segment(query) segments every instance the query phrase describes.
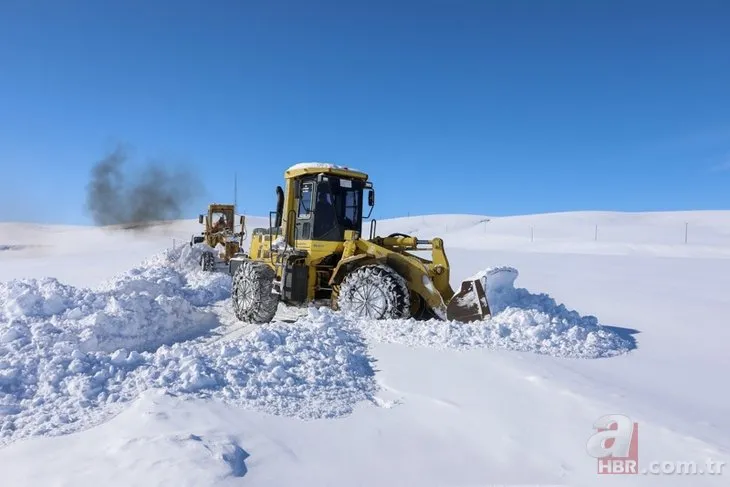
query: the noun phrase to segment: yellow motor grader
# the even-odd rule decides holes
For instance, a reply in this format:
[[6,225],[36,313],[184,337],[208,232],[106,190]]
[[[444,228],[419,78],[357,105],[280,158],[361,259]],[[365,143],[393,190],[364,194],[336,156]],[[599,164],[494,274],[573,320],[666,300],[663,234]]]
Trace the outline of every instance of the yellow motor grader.
[[[363,220],[369,218],[375,203],[375,192],[367,174],[357,170],[326,163],[300,163],[284,172],[285,187],[277,186],[277,207],[269,214],[269,228],[256,228],[252,231],[250,248],[229,259],[229,272],[232,276],[232,304],[234,313],[240,321],[265,324],[274,318],[279,301],[296,306],[320,303],[354,316],[370,319],[407,318],[425,319],[433,318],[466,322],[483,319],[491,315],[486,295],[479,279],[464,281],[457,295],[450,285],[450,267],[441,238],[425,240],[399,233],[376,236],[377,222],[371,219],[368,239],[362,236]],[[363,201],[366,190],[369,213],[363,216]],[[418,256],[413,252],[429,250],[431,259]]]
[[193,235],[190,242],[190,246],[203,243],[214,249],[222,246],[217,255],[212,251],[206,251],[201,254],[200,261],[201,268],[206,271],[225,271],[232,257],[240,252],[245,235],[245,217],[240,215],[240,231],[236,232],[234,227],[235,213],[235,206],[231,204],[212,203],[208,207],[207,215],[199,215],[199,223],[204,225],[204,231],[199,235]]

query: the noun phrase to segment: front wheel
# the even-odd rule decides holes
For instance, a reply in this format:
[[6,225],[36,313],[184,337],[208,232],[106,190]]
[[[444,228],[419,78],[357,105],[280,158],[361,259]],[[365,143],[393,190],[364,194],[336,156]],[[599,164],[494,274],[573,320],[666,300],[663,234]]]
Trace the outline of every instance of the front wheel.
[[208,272],[215,270],[215,257],[213,253],[209,251],[206,251],[201,254],[200,259],[200,265],[202,270]]
[[234,314],[240,321],[252,323],[266,323],[272,321],[277,311],[278,301],[278,295],[272,293],[275,272],[272,268],[263,263],[246,260],[237,268],[232,280],[232,302]]
[[381,264],[374,264],[356,268],[346,275],[340,286],[337,301],[337,307],[344,313],[367,319],[393,319],[408,318],[410,314],[410,294],[405,280],[391,267]]

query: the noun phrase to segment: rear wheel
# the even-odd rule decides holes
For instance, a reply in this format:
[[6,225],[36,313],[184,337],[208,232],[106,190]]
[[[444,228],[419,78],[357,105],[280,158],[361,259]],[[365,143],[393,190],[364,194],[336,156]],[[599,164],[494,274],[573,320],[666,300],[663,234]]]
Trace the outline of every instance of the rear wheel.
[[278,303],[278,295],[272,293],[273,283],[275,276],[274,270],[265,264],[245,259],[237,269],[232,279],[232,302],[234,313],[239,320],[252,323],[266,323],[271,321],[276,314]]
[[367,319],[389,319],[408,318],[410,314],[410,296],[406,281],[391,267],[381,264],[361,266],[351,271],[343,280],[339,288],[337,303],[338,309],[348,314]]

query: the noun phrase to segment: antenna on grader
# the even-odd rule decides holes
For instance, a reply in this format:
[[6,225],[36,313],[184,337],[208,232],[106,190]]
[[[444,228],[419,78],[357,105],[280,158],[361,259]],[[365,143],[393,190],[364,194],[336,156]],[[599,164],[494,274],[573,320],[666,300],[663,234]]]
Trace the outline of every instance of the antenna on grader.
[[238,173],[234,172],[234,207],[237,207],[237,174]]

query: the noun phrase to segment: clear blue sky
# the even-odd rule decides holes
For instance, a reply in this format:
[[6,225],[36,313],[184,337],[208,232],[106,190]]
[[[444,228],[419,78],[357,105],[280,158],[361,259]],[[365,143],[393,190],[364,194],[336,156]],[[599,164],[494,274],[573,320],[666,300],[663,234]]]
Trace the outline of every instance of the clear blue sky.
[[729,209],[730,197],[730,1],[704,1],[384,1],[148,1],[3,0],[0,11],[0,219],[89,223],[83,205],[90,166],[121,141],[134,147],[134,162],[155,158],[194,166],[207,192],[187,206],[191,219],[211,200],[231,200],[233,171],[239,172],[239,203],[248,213],[264,215],[274,207],[275,191],[287,166],[300,161],[323,160],[354,166],[369,172],[377,187],[376,217],[446,212],[500,215],[585,209],[620,210]]

